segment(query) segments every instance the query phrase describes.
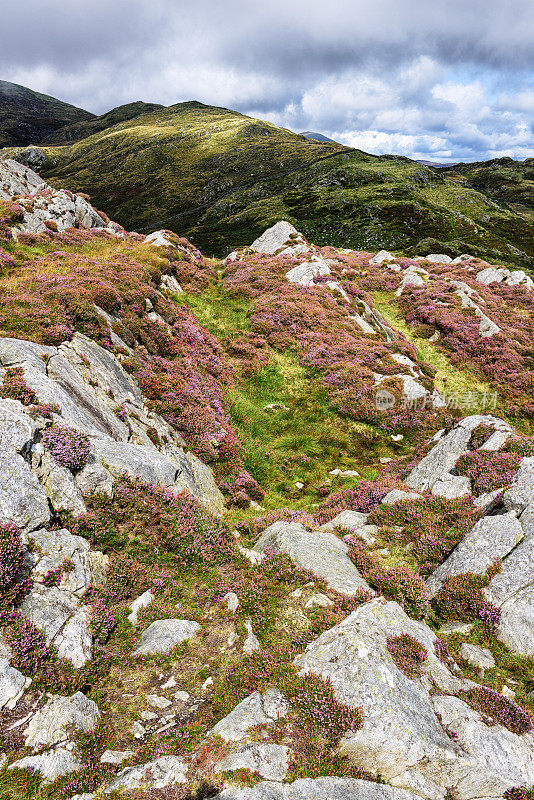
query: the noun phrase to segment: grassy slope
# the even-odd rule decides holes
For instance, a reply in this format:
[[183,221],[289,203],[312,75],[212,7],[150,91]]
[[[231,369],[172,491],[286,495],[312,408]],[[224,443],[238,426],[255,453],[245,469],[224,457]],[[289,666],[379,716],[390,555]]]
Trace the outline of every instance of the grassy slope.
[[54,132],[43,140],[43,144],[61,144],[80,140],[120,123],[133,119],[141,115],[164,108],[163,105],[138,101],[119,106],[104,114],[85,121],[80,121],[63,127]]
[[208,254],[221,254],[235,246],[248,243],[266,227],[281,218],[288,218],[314,242],[354,248],[384,248],[431,252],[439,248],[456,255],[469,250],[488,259],[521,265],[534,263],[534,234],[531,221],[457,181],[449,179],[403,157],[373,156],[334,144],[313,142],[281,128],[227,110],[194,103],[184,103],[121,122],[70,145],[46,148],[50,161],[42,170],[43,177],[55,184],[91,194],[94,203],[127,227],[142,230],[166,227],[188,236]]
[[0,80],[0,147],[21,145],[36,144],[60,127],[74,123],[90,120],[94,115],[84,110],[63,102],[50,96],[35,92],[22,86]]

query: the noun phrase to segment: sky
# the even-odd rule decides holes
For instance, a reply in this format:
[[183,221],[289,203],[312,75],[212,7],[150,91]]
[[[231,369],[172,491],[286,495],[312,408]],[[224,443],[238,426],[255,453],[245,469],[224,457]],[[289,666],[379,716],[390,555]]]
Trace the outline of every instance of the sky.
[[393,153],[445,163],[508,156],[519,159],[534,156],[534,0],[239,0],[46,0],[0,0],[0,78],[52,95],[98,114],[124,103],[140,100],[168,105],[188,100],[226,107],[299,131],[319,131],[338,141],[376,154]]

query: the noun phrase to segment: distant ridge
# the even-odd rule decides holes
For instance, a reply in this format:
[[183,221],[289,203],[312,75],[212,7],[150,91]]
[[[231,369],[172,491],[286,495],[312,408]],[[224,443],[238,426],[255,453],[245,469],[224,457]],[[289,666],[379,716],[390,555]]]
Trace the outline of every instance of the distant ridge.
[[94,114],[59,100],[51,96],[33,91],[23,86],[5,81],[0,81],[0,147],[37,144],[56,130],[66,125],[78,122],[83,122],[94,118]]
[[334,140],[328,137],[323,134],[316,132],[306,131],[299,134],[303,136],[308,139],[314,140],[320,142],[335,143],[339,143]]

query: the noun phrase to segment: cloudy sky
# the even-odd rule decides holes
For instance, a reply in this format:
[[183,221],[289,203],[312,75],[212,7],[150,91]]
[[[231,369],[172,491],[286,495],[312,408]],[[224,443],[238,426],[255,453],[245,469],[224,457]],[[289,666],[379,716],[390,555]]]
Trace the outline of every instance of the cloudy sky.
[[262,0],[91,0],[0,0],[0,77],[55,96],[97,113],[137,99],[168,104],[193,99],[238,110],[296,130],[313,130],[372,153],[395,153],[438,161],[476,160],[506,155],[521,159],[534,155],[534,0]]

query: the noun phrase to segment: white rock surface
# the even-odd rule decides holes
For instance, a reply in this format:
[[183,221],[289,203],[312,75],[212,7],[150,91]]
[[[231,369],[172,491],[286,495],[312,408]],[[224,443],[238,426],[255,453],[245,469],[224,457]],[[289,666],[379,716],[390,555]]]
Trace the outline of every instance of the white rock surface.
[[279,521],[272,524],[264,532],[253,549],[257,552],[285,552],[299,566],[310,571],[327,582],[330,587],[344,594],[355,595],[361,590],[369,590],[369,587],[347,555],[348,546],[331,532],[323,530],[308,532],[301,523]]
[[89,732],[94,729],[100,717],[99,709],[94,701],[88,699],[80,691],[69,697],[53,695],[43,708],[36,713],[25,730],[25,746],[37,750],[67,741],[69,737],[69,727],[73,726],[80,731]]
[[194,637],[201,629],[199,624],[188,620],[176,619],[155,620],[142,634],[140,640],[138,647],[134,650],[134,655],[140,655],[162,653],[167,652],[175,646]]

